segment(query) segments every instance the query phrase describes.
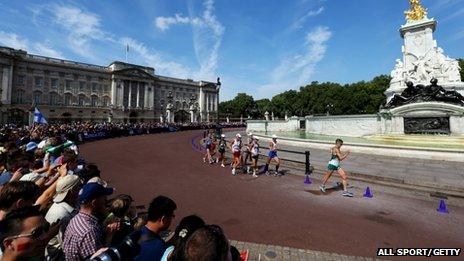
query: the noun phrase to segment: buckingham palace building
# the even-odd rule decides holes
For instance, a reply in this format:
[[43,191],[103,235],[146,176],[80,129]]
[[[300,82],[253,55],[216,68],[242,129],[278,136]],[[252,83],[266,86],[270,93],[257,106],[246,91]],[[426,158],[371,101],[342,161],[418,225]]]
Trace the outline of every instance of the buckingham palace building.
[[204,122],[215,121],[217,116],[220,86],[219,77],[217,82],[197,81],[189,79],[179,79],[157,75],[154,68],[116,61],[107,66],[101,66],[29,54],[25,51],[0,46],[0,79],[1,101],[0,107],[1,123],[29,123],[31,109],[37,107],[49,122],[90,121],[141,122]]

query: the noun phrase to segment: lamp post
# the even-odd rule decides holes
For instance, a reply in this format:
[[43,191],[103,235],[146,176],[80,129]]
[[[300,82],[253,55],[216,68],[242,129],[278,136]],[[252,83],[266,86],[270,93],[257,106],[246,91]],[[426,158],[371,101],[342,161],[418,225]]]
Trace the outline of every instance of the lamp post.
[[221,86],[222,85],[220,81],[220,77],[218,77],[217,80],[217,85],[216,83],[217,89],[216,87],[217,93],[217,111],[216,109],[217,117],[217,122],[218,126],[220,124],[219,119],[219,93]]
[[170,123],[172,122],[171,115],[171,110],[173,106],[172,102],[173,100],[173,96],[172,91],[169,91],[167,95],[168,103],[166,107],[167,118],[167,122]]
[[115,105],[111,104],[109,106],[109,114],[108,121],[110,124],[113,120],[114,112],[114,106]]
[[191,123],[195,122],[195,118],[194,116],[196,108],[195,104],[196,98],[195,94],[192,94],[190,98],[190,114],[191,120],[190,118]]

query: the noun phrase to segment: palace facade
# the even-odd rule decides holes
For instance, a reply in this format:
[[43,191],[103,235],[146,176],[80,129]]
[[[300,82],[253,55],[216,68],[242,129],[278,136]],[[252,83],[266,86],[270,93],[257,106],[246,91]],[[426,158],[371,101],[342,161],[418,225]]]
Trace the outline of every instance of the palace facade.
[[25,51],[6,47],[0,47],[0,79],[1,101],[0,109],[1,117],[1,123],[25,123],[29,121],[31,108],[37,106],[48,121],[107,121],[130,122],[153,121],[176,122],[201,122],[214,121],[217,116],[220,86],[220,82],[194,81],[190,79],[180,79],[156,75],[154,68],[116,61],[107,66],[101,66],[29,54]]

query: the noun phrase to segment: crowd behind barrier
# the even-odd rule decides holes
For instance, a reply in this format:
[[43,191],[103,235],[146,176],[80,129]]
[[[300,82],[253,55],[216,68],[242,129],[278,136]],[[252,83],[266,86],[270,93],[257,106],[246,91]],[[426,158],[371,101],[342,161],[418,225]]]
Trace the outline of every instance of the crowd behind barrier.
[[[23,145],[27,142],[27,138],[30,132],[34,130],[47,137],[57,136],[64,137],[77,143],[81,143],[89,141],[110,138],[138,135],[181,131],[201,129],[214,129],[217,125],[216,123],[106,123],[75,122],[77,123],[61,124],[37,125],[33,127],[23,126],[19,126],[12,124],[3,125],[0,129],[0,144],[4,143],[13,139],[18,143]],[[222,122],[218,125],[223,128],[245,127],[245,123]]]
[[[218,129],[216,124],[106,123],[75,122],[77,123],[26,126],[6,125],[0,127],[0,260],[201,260],[240,260],[238,250],[229,245],[227,237],[219,226],[209,225],[200,217],[193,215],[182,218],[167,242],[161,235],[170,228],[177,206],[173,200],[164,196],[156,196],[148,206],[134,206],[134,201],[130,195],[114,195],[114,189],[105,180],[105,173],[101,173],[97,165],[87,163],[79,152],[79,144],[94,140],[127,136],[198,129]],[[218,128],[237,127],[244,127],[242,123],[223,123]]]

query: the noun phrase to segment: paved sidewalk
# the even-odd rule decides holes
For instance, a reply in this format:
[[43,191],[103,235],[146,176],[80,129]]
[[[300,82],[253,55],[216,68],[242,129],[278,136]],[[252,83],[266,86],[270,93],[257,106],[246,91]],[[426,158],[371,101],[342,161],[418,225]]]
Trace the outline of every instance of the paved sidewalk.
[[323,252],[310,250],[298,249],[294,248],[270,245],[236,241],[232,240],[230,244],[234,246],[241,252],[248,249],[249,255],[248,261],[282,260],[283,261],[310,261],[315,260],[320,261],[331,260],[336,261],[341,260],[345,261],[376,260],[381,260],[370,257],[361,257],[341,255],[334,253]]
[[[351,177],[356,177],[396,183],[420,187],[435,191],[446,193],[451,195],[464,196],[464,163],[433,160],[393,157],[352,153],[347,160],[342,162],[343,169],[347,171]],[[323,150],[310,148],[305,148],[280,144],[279,148],[287,150],[303,152],[308,149],[311,152],[310,161],[316,172],[322,173],[326,168],[331,152]],[[280,151],[279,156],[284,159],[289,159],[304,162],[304,155],[290,153]],[[267,147],[267,142],[263,138],[260,142],[261,147]],[[226,133],[228,139],[232,137],[233,133]],[[262,149],[261,153],[267,153],[267,150]],[[246,141],[246,135],[243,131],[243,136]]]

